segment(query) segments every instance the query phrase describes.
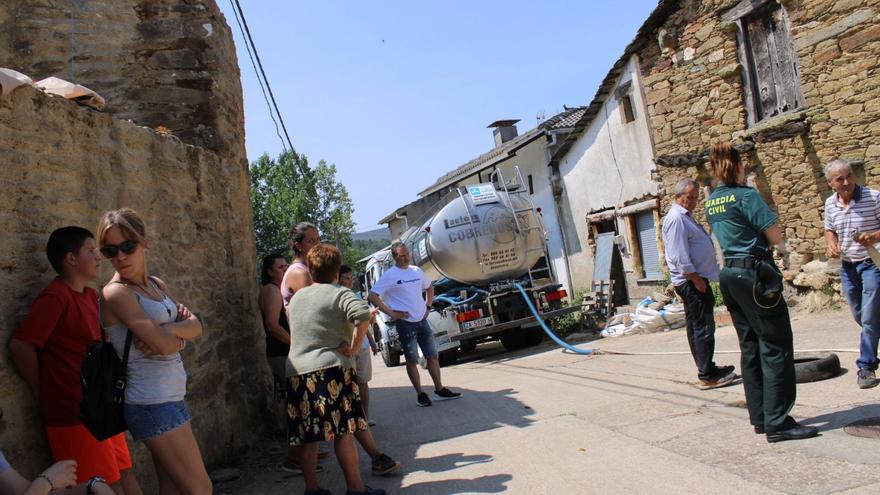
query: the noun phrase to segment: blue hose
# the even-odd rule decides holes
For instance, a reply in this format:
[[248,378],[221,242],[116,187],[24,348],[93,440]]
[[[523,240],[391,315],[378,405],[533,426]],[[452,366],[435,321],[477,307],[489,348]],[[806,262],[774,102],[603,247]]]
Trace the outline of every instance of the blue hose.
[[536,319],[546,334],[558,345],[574,353],[584,355],[592,355],[596,353],[593,349],[579,349],[567,343],[554,334],[541,317],[534,306],[531,299],[522,286],[518,282],[514,285],[520,292],[532,314]]
[[449,292],[436,296],[434,299],[438,301],[445,302],[453,306],[457,306],[469,303],[482,295],[488,295],[488,292],[483,290],[472,287],[467,287],[462,290],[474,292],[475,294],[464,300],[460,300],[460,298],[456,296],[450,296]]

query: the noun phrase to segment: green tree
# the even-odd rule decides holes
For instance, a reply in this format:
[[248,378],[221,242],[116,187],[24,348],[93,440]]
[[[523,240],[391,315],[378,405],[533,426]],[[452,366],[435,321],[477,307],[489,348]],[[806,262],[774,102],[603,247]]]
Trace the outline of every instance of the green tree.
[[310,167],[306,156],[295,151],[281,153],[276,160],[265,154],[250,165],[251,198],[253,213],[257,253],[259,258],[271,253],[290,253],[287,240],[291,226],[300,221],[309,221],[317,225],[325,241],[335,243],[343,250],[350,245],[354,228],[353,215],[353,206],[346,189],[336,178],[336,167],[321,160],[315,169]]
[[312,217],[313,221],[319,228],[324,242],[335,244],[338,248],[344,252],[351,246],[351,235],[354,231],[355,225],[352,217],[354,212],[353,205],[345,186],[336,180],[336,166],[321,160],[315,169],[313,175],[317,206]]

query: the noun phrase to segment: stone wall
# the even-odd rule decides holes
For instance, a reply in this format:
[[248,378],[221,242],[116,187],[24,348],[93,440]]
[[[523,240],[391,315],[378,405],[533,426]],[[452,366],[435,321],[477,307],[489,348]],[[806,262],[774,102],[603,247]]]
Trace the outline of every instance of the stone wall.
[[107,100],[106,112],[151,128],[164,126],[185,142],[214,150],[224,156],[235,155],[244,159],[244,136],[240,125],[243,112],[239,73],[231,31],[214,0],[7,0],[0,7],[0,67],[13,68],[38,80],[52,75],[82,84],[98,92]]
[[[45,257],[45,242],[52,229],[73,223],[95,229],[101,212],[128,205],[144,216],[148,230],[150,271],[168,282],[172,294],[200,316],[205,330],[203,338],[187,346],[183,354],[189,378],[188,401],[194,416],[193,426],[206,462],[213,464],[229,462],[252,441],[265,423],[267,384],[262,334],[255,299],[257,286],[246,174],[236,162],[178,140],[46,94],[25,86],[0,101],[0,153],[5,158],[0,177],[0,249],[4,254],[0,263],[0,340],[6,343],[37,293],[55,276]],[[10,427],[2,439],[3,450],[17,468],[32,475],[50,462],[34,399],[14,370],[7,351],[0,354],[0,400]],[[143,445],[136,445],[136,466],[145,486],[150,487],[154,477]],[[112,276],[111,264],[104,262],[100,283]]]
[[[656,176],[667,193],[663,199],[664,212],[673,198],[669,192],[676,181],[684,177],[708,180],[711,173],[704,155],[712,142],[731,139],[744,146],[749,180],[779,213],[791,255],[785,262],[788,280],[800,286],[798,293],[805,295],[805,289],[826,289],[822,304],[840,300],[830,292],[825,276],[805,276],[806,272],[833,274],[835,266],[825,266],[822,220],[824,199],[831,193],[822,174],[822,165],[840,156],[864,165],[860,173],[869,186],[880,187],[880,169],[873,167],[880,154],[880,98],[880,80],[877,76],[877,64],[880,53],[880,2],[873,0],[791,0],[781,2],[789,18],[805,104],[803,111],[748,128],[735,27],[720,20],[721,13],[739,3],[735,0],[685,1],[651,35],[652,40],[639,52],[658,167]],[[808,262],[818,261],[801,270]],[[704,211],[697,214],[704,221]]]

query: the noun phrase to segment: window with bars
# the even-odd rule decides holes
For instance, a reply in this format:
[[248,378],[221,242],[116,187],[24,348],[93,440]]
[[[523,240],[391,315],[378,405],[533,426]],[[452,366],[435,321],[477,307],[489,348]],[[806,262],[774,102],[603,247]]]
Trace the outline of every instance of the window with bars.
[[804,99],[801,88],[799,67],[792,40],[787,10],[776,1],[758,0],[745,0],[722,15],[722,21],[735,22],[739,57],[743,68],[744,97],[749,125],[753,125],[775,116],[798,111],[804,107]]

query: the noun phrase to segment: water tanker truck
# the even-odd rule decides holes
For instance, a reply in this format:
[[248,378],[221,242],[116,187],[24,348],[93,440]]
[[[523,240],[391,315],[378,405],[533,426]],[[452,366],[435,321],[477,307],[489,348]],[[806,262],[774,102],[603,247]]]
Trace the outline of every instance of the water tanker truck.
[[[473,350],[479,342],[499,339],[508,351],[539,344],[544,334],[515,285],[521,284],[544,319],[550,319],[580,310],[578,306],[566,307],[568,295],[556,279],[547,257],[546,236],[540,212],[531,202],[519,169],[514,167],[514,180],[506,182],[499,169],[493,173],[488,183],[460,187],[452,191],[429,212],[429,218],[403,234],[399,240],[411,250],[412,264],[420,267],[434,281],[435,295],[433,308],[427,319],[434,332],[442,364],[449,364],[457,360],[458,352]],[[377,321],[373,331],[386,365],[394,366],[400,363],[401,349],[393,320],[384,314]],[[366,258],[364,283],[366,292],[393,263],[389,247]]]

